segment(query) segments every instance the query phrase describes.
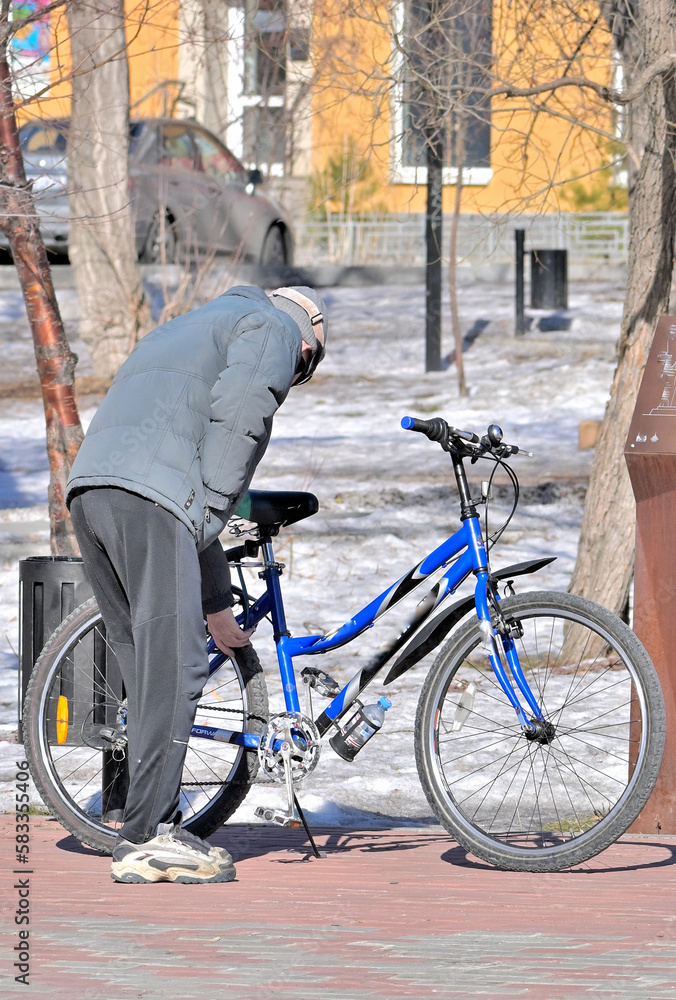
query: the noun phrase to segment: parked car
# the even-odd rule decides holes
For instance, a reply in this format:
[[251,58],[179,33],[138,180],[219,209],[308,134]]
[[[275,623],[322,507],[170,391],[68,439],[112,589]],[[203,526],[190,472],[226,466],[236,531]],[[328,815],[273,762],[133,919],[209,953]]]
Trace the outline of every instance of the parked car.
[[[230,254],[264,265],[292,264],[293,250],[290,224],[281,207],[258,188],[263,179],[259,170],[248,171],[217,137],[196,122],[161,118],[143,118],[130,122],[130,190],[135,221],[136,245],[141,262],[173,262],[208,251]],[[28,177],[32,182],[46,246],[52,252],[67,252],[69,225],[67,186],[67,140],[69,125],[68,118],[35,119],[21,126],[20,137]]]

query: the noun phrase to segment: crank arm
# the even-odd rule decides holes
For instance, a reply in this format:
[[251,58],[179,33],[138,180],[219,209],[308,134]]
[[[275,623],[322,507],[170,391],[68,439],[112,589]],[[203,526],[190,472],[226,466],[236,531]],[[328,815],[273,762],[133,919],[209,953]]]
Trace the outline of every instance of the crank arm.
[[286,738],[282,744],[281,751],[284,767],[285,785],[287,796],[287,812],[260,806],[255,809],[255,816],[284,827],[297,827],[301,826],[301,821],[297,815],[295,807],[295,800],[291,767],[291,732],[287,731]]

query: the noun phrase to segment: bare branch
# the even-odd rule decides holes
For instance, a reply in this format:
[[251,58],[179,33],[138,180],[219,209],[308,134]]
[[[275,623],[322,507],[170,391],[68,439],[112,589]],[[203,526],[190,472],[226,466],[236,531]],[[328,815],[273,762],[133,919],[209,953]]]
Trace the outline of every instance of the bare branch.
[[623,92],[614,90],[587,77],[573,76],[560,77],[531,87],[517,87],[505,84],[483,92],[487,98],[502,96],[510,98],[535,96],[568,87],[590,90],[606,102],[618,105],[628,105],[642,96],[649,84],[658,76],[664,76],[676,68],[676,53],[666,53],[649,65],[638,75],[630,88]]

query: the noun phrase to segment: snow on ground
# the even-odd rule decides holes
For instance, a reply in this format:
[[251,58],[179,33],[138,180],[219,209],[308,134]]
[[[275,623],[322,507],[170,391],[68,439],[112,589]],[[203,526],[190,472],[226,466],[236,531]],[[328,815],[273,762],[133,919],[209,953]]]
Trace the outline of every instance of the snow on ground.
[[[320,514],[281,533],[276,551],[287,567],[283,583],[290,629],[295,632],[324,630],[343,622],[386,588],[459,526],[454,488],[450,488],[450,464],[437,445],[399,428],[402,415],[445,416],[453,425],[483,432],[493,420],[503,426],[506,440],[533,451],[535,457],[512,460],[523,484],[521,506],[493,556],[496,567],[548,553],[558,561],[520,586],[565,590],[573,566],[591,453],[577,451],[578,422],[602,417],[611,380],[621,315],[622,287],[605,284],[579,284],[571,290],[572,329],[565,332],[530,331],[518,340],[514,337],[512,287],[480,284],[461,287],[461,319],[464,329],[489,321],[465,356],[468,397],[459,398],[454,365],[441,373],[424,373],[424,289],[420,286],[325,289],[330,321],[328,356],[310,384],[293,390],[276,418],[272,442],[253,485],[261,489],[309,489],[320,498]],[[419,785],[413,755],[413,725],[419,689],[430,663],[428,658],[385,690],[394,703],[383,730],[351,765],[343,762],[327,746],[318,767],[299,791],[311,820],[327,824],[428,822],[432,817]],[[0,400],[0,654],[0,731],[7,739],[16,727],[18,556],[48,552],[46,495],[48,478],[41,402],[37,400]],[[4,359],[0,383],[26,380],[31,375],[31,344],[17,294],[1,293],[0,330]],[[405,620],[419,593],[354,643],[322,658],[321,666],[343,683]],[[283,708],[271,637],[262,624],[254,642],[265,668],[273,707]],[[83,344],[78,343],[75,293],[62,291],[59,296],[82,374],[91,371]],[[10,806],[12,766],[21,748],[0,742],[0,806]],[[237,820],[252,821],[256,804],[282,803],[281,788],[259,784],[236,815]],[[510,507],[507,489],[497,488],[491,524],[498,525]],[[251,570],[246,577],[253,592],[261,584]],[[94,412],[91,398],[82,415],[86,423]],[[477,482],[487,474],[476,468],[472,477]],[[376,683],[371,700],[375,701],[383,689]],[[444,354],[453,346],[446,335]]]

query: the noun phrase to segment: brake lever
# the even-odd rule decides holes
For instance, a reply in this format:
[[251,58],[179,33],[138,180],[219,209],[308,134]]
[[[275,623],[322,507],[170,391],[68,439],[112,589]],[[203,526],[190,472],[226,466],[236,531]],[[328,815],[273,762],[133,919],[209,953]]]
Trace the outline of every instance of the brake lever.
[[463,457],[470,458],[472,465],[483,455],[485,450],[478,438],[476,442],[456,438],[448,450],[450,451],[454,450]]
[[489,454],[498,460],[502,460],[518,454],[527,457],[534,457],[533,452],[527,452],[515,445],[503,444],[496,446],[491,445],[489,441],[484,436],[478,446],[471,450],[468,447],[469,456],[473,465],[483,456]]
[[519,454],[525,457],[534,457],[532,452],[525,451],[517,446],[513,445],[502,445],[497,453],[497,457],[504,458]]

